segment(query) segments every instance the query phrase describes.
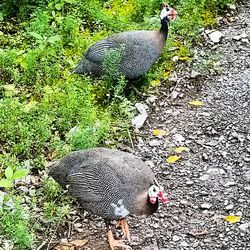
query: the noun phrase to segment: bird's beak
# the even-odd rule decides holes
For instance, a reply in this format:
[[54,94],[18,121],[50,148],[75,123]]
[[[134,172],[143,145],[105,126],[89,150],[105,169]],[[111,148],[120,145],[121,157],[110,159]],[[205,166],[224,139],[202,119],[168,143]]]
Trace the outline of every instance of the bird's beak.
[[157,197],[150,197],[150,202],[153,204],[155,204],[157,199]]

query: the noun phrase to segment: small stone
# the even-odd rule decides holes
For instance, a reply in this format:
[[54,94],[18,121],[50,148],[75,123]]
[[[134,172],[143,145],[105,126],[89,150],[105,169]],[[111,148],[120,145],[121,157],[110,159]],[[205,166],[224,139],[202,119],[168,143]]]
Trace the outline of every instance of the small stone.
[[172,59],[173,62],[177,62],[179,60],[179,56],[174,56]]
[[205,162],[206,161],[209,159],[207,154],[205,153],[202,154],[202,158]]
[[237,216],[243,217],[242,216],[243,213],[240,211],[239,211],[234,214]]
[[176,242],[180,240],[181,238],[179,236],[175,235],[174,234],[173,238],[172,238],[174,242]]
[[237,35],[233,37],[233,41],[234,40],[238,41],[241,40],[241,36]]
[[230,181],[226,183],[225,186],[226,187],[235,186],[236,184],[236,182],[232,181]]
[[249,36],[244,32],[239,36],[242,38],[247,38]]
[[203,209],[210,209],[212,206],[212,204],[208,203],[204,203],[199,206]]
[[239,227],[239,229],[241,229],[243,231],[247,231],[247,230],[250,225],[250,223],[243,223],[245,224],[241,224]]
[[155,229],[159,228],[159,223],[155,223],[155,225],[154,223],[152,227]]
[[75,223],[74,226],[76,228],[78,228],[82,227],[82,223]]
[[250,186],[245,186],[244,189],[246,191],[250,191]]
[[236,5],[234,4],[228,4],[227,7],[228,5],[229,9],[234,10],[236,10]]
[[157,140],[151,140],[153,141],[149,141],[149,146],[154,147],[162,145],[161,144],[161,142]]
[[225,209],[226,210],[228,211],[233,209],[234,207],[234,205],[232,204],[230,204],[226,206]]
[[177,134],[173,135],[173,140],[180,144],[181,143],[185,141],[185,138],[180,134]]
[[193,181],[189,180],[186,182],[187,187],[188,186],[191,186],[195,183]]
[[171,99],[176,99],[178,97],[179,93],[178,91],[173,91],[171,94]]
[[193,78],[195,78],[199,76],[200,74],[200,73],[194,70],[192,70],[191,73],[190,77]]
[[189,202],[185,200],[181,200],[180,203],[184,205],[187,205],[188,203]]
[[203,181],[205,181],[211,178],[210,177],[208,174],[203,174],[205,175],[202,175],[199,179]]
[[182,241],[180,244],[180,246],[185,247],[189,247],[189,245],[186,241]]
[[218,168],[211,168],[207,170],[207,173],[211,175],[219,175],[220,173],[220,169]]
[[219,43],[222,37],[224,36],[222,32],[215,30],[217,31],[214,31],[208,35],[210,39],[213,43]]
[[242,38],[241,42],[242,40],[242,43],[249,43],[249,40],[246,38]]

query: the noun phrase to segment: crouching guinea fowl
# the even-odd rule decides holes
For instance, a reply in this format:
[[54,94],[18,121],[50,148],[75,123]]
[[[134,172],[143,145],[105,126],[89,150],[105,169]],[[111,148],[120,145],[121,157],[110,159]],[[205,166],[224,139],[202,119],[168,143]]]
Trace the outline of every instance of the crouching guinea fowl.
[[130,249],[123,241],[114,239],[112,234],[110,221],[114,220],[118,220],[126,239],[130,240],[128,225],[124,218],[130,214],[137,216],[149,216],[158,210],[159,201],[166,202],[166,196],[162,187],[158,183],[151,169],[139,158],[132,154],[120,151],[103,148],[97,148],[95,149],[77,151],[70,154],[64,158],[52,164],[49,170],[49,174],[63,187],[68,189],[69,193],[77,199],[83,208],[104,219],[108,230],[108,241],[112,250],[116,247],[123,247]]
[[140,77],[149,70],[161,54],[167,38],[168,32],[168,27],[170,20],[175,20],[176,13],[174,9],[164,5],[160,15],[161,21],[161,27],[159,31],[150,31],[144,30],[130,31],[118,33],[99,41],[90,47],[80,62],[75,70],[75,73],[82,74],[92,74],[95,76],[99,76],[105,74],[105,56],[113,50],[119,50],[120,55],[120,59],[117,67],[119,72],[129,79],[134,79]]

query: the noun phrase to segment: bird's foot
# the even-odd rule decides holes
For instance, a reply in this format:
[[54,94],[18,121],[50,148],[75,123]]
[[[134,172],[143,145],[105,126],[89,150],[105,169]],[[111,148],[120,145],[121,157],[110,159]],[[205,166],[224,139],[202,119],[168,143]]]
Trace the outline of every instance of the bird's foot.
[[117,249],[117,247],[122,249],[131,250],[133,249],[129,246],[125,244],[123,240],[115,240],[113,236],[113,234],[111,230],[109,230],[108,233],[108,240],[111,250],[115,250],[116,247]]
[[120,221],[119,219],[119,224],[121,228],[126,239],[130,242],[131,238],[130,239],[130,234],[128,225],[126,219],[121,219]]

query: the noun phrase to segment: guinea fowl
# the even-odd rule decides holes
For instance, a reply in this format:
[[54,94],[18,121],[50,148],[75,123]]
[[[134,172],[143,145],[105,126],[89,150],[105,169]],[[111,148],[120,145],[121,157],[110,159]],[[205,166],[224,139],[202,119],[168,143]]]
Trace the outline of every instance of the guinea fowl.
[[75,73],[82,74],[92,74],[95,76],[100,76],[105,74],[105,59],[107,54],[115,50],[119,50],[120,56],[119,62],[117,66],[119,72],[129,79],[134,79],[139,77],[148,71],[162,53],[168,34],[168,27],[170,20],[175,20],[176,13],[174,9],[164,5],[160,15],[161,21],[161,27],[159,31],[140,30],[117,33],[97,42],[89,48],[75,70]]
[[166,202],[166,196],[162,187],[158,183],[151,169],[139,158],[130,153],[103,148],[95,148],[97,149],[83,150],[74,152],[62,159],[52,164],[49,173],[61,186],[68,189],[69,193],[77,199],[84,209],[91,212],[96,215],[101,216],[105,221],[107,228],[109,245],[112,250],[116,247],[123,247],[130,249],[123,241],[114,239],[111,229],[110,221],[114,220],[118,220],[126,239],[130,240],[130,235],[128,225],[125,219],[127,215],[132,214],[136,216],[149,216],[158,210],[159,201]]

